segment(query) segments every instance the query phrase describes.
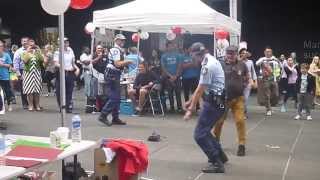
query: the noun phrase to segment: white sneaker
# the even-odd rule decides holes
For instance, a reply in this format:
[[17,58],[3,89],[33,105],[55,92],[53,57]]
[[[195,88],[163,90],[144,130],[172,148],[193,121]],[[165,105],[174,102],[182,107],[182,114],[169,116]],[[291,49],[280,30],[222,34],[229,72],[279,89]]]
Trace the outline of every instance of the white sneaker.
[[286,107],[285,105],[282,105],[280,111],[281,112],[287,112]]
[[266,116],[271,116],[272,115],[272,111],[270,110],[266,112]]
[[300,120],[300,115],[296,115],[294,119],[295,120]]
[[307,115],[307,120],[310,121],[312,121],[312,117],[309,115],[308,117]]
[[11,105],[8,106],[8,111],[11,112],[13,110]]

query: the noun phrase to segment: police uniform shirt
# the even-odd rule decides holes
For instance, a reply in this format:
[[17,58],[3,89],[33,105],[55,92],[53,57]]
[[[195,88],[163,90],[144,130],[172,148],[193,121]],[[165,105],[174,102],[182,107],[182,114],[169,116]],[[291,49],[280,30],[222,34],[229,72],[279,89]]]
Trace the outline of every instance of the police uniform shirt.
[[107,66],[108,68],[115,69],[119,69],[115,67],[115,62],[118,61],[123,60],[121,59],[122,51],[121,53],[122,49],[123,48],[119,47],[116,43],[115,46],[112,48],[110,50],[109,55],[108,53],[109,62]]
[[223,69],[219,61],[214,57],[207,53],[202,63],[202,65],[199,83],[200,85],[204,85],[207,86],[207,90],[204,92],[207,94],[209,94],[209,92],[213,92],[218,95],[222,93],[224,89],[225,83],[225,77]]
[[[64,53],[64,68],[66,71],[70,71],[74,70],[75,56],[73,51],[69,46],[66,51]],[[59,51],[56,51],[54,54],[54,61],[59,63]]]

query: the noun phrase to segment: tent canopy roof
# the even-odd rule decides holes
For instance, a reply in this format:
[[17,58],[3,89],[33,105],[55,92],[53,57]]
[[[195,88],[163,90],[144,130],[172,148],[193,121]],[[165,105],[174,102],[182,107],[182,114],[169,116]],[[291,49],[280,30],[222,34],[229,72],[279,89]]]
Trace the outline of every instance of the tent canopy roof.
[[98,27],[104,27],[109,29],[113,29],[127,31],[136,32],[140,30],[148,32],[165,33],[175,26],[179,26],[193,34],[212,34],[214,29],[221,28],[236,34],[240,34],[241,30],[241,25],[238,21],[234,20],[227,16],[217,12],[199,0],[135,0],[135,1],[109,9],[94,11],[93,16],[93,23]]

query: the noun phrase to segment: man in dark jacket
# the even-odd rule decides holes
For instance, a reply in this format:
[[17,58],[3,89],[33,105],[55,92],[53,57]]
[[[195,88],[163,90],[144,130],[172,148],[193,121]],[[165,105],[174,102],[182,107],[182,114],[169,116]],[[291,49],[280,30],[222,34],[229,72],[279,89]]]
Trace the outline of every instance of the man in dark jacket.
[[247,67],[245,63],[237,59],[238,52],[238,48],[234,46],[229,46],[226,50],[226,58],[224,64],[222,61],[222,66],[224,70],[225,74],[225,80],[226,98],[227,100],[226,105],[227,105],[225,113],[221,119],[217,123],[215,126],[214,133],[219,140],[220,138],[223,124],[227,116],[228,110],[231,109],[236,124],[238,135],[238,143],[239,143],[237,155],[240,156],[245,156],[245,147],[246,135],[244,107],[245,101],[243,93],[246,86],[248,85],[250,76]]
[[310,112],[310,111],[312,104],[315,88],[315,77],[310,74],[308,74],[308,65],[304,63],[305,64],[301,64],[300,68],[300,72],[298,74],[297,83],[298,101],[298,114],[294,117],[296,118],[293,119],[298,120],[300,119],[302,114],[302,110],[305,109],[307,117],[307,120],[310,120],[311,122],[312,118]]

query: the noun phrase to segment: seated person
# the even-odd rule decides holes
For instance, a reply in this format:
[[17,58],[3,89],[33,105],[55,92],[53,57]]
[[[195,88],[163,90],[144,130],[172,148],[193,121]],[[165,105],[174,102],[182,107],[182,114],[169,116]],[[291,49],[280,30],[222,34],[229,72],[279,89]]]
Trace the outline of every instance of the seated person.
[[[139,72],[134,82],[133,87],[128,90],[128,94],[130,99],[131,99],[136,110],[136,114],[141,114],[142,108],[143,110],[143,104],[144,106],[146,96],[150,91],[156,84],[157,83],[157,79],[155,75],[151,72],[147,71],[146,65],[142,63],[140,63],[138,67]],[[138,96],[138,103],[137,105],[136,99]]]

